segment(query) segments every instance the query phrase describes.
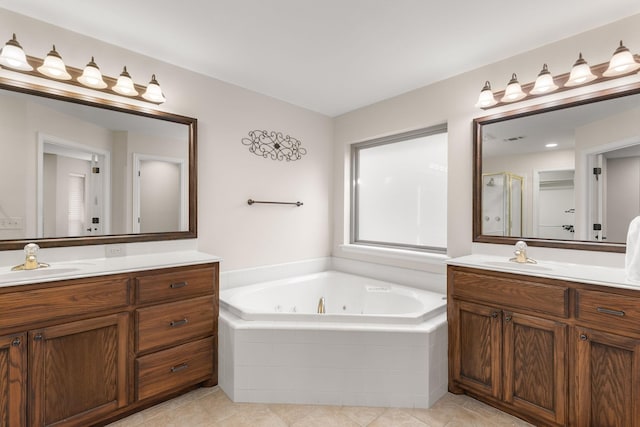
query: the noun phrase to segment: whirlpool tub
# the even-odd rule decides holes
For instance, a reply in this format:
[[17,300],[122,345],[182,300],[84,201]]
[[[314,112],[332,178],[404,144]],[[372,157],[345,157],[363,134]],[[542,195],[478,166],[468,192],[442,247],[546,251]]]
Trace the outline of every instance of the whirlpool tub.
[[[232,400],[242,402],[288,403],[406,407],[429,407],[447,391],[447,339],[445,295],[335,271],[327,271],[283,280],[260,283],[222,291],[220,297],[219,343],[219,384]],[[322,298],[326,313],[317,313]]]

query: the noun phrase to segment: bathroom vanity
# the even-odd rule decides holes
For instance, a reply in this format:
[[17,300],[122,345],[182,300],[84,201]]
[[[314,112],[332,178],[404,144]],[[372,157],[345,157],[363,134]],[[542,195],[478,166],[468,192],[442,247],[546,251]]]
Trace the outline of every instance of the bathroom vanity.
[[540,426],[640,426],[640,286],[626,282],[623,269],[549,263],[518,265],[497,257],[473,255],[448,261],[449,390],[454,393],[465,393]]
[[100,425],[201,385],[210,386],[217,384],[218,258],[193,252],[113,258],[58,266],[49,272],[41,270],[0,274],[0,426],[81,426]]

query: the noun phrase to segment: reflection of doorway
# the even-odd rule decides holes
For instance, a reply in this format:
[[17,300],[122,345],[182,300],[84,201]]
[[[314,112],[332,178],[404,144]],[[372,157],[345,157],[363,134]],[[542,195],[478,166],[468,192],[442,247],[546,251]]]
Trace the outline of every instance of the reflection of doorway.
[[188,229],[186,208],[187,204],[186,195],[187,181],[185,159],[164,157],[133,153],[133,232],[140,233],[184,231]]
[[43,134],[38,134],[37,199],[37,238],[68,237],[109,234],[109,217],[108,213],[110,204],[109,190],[110,168],[110,152]]
[[571,170],[560,170],[538,171],[535,178],[534,203],[537,209],[534,221],[534,228],[537,233],[535,237],[546,239],[575,240],[575,198],[574,179],[575,171]]

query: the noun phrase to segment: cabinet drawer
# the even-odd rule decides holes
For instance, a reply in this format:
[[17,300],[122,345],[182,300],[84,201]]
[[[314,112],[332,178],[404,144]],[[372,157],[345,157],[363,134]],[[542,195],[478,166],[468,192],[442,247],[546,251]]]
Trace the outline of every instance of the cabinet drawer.
[[143,303],[164,301],[179,298],[184,298],[214,292],[214,267],[205,267],[201,268],[141,276],[136,279],[137,303]]
[[104,310],[126,306],[129,302],[128,279],[120,277],[106,280],[84,280],[72,284],[47,288],[18,291],[0,295],[0,328],[77,315],[93,313]]
[[211,337],[138,358],[136,362],[137,390],[137,399],[142,400],[169,391],[180,388],[206,380],[213,374],[213,339]]
[[568,303],[569,287],[561,284],[556,285],[537,282],[526,276],[521,276],[517,279],[478,272],[459,271],[454,269],[450,274],[453,279],[453,297],[475,301],[479,300],[495,305],[525,309],[540,313],[544,313],[565,318],[569,316]]
[[168,303],[136,310],[137,340],[137,352],[144,352],[156,348],[172,345],[189,340],[213,334],[214,330],[214,303],[211,295],[173,303]]
[[590,322],[608,328],[625,328],[637,331],[640,326],[640,298],[629,296],[605,292],[586,290],[576,290],[576,318],[582,322]]

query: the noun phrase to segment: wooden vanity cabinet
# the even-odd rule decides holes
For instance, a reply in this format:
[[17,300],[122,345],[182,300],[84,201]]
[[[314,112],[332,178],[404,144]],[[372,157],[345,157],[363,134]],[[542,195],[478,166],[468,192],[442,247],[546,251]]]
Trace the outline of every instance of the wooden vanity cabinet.
[[0,338],[0,426],[17,427],[26,427],[26,419],[27,383],[26,379],[27,357],[26,334],[15,334],[1,337]]
[[640,427],[640,297],[638,291],[462,267],[448,266],[449,390],[455,393],[466,393],[539,426],[616,427]]
[[154,270],[56,282],[0,288],[0,427],[88,426],[101,425],[190,389],[198,385],[215,385],[217,381],[217,362],[218,268],[216,263]]
[[[532,419],[541,420],[550,425],[562,425],[566,423],[567,405],[565,398],[567,385],[566,333],[567,325],[561,321],[566,311],[566,289],[549,287],[538,283],[518,283],[506,277],[493,276],[468,270],[449,268],[449,303],[448,312],[449,336],[450,388],[455,392],[465,391],[476,396],[490,398],[492,402],[528,415]],[[531,309],[539,304],[549,305],[539,313]]]

